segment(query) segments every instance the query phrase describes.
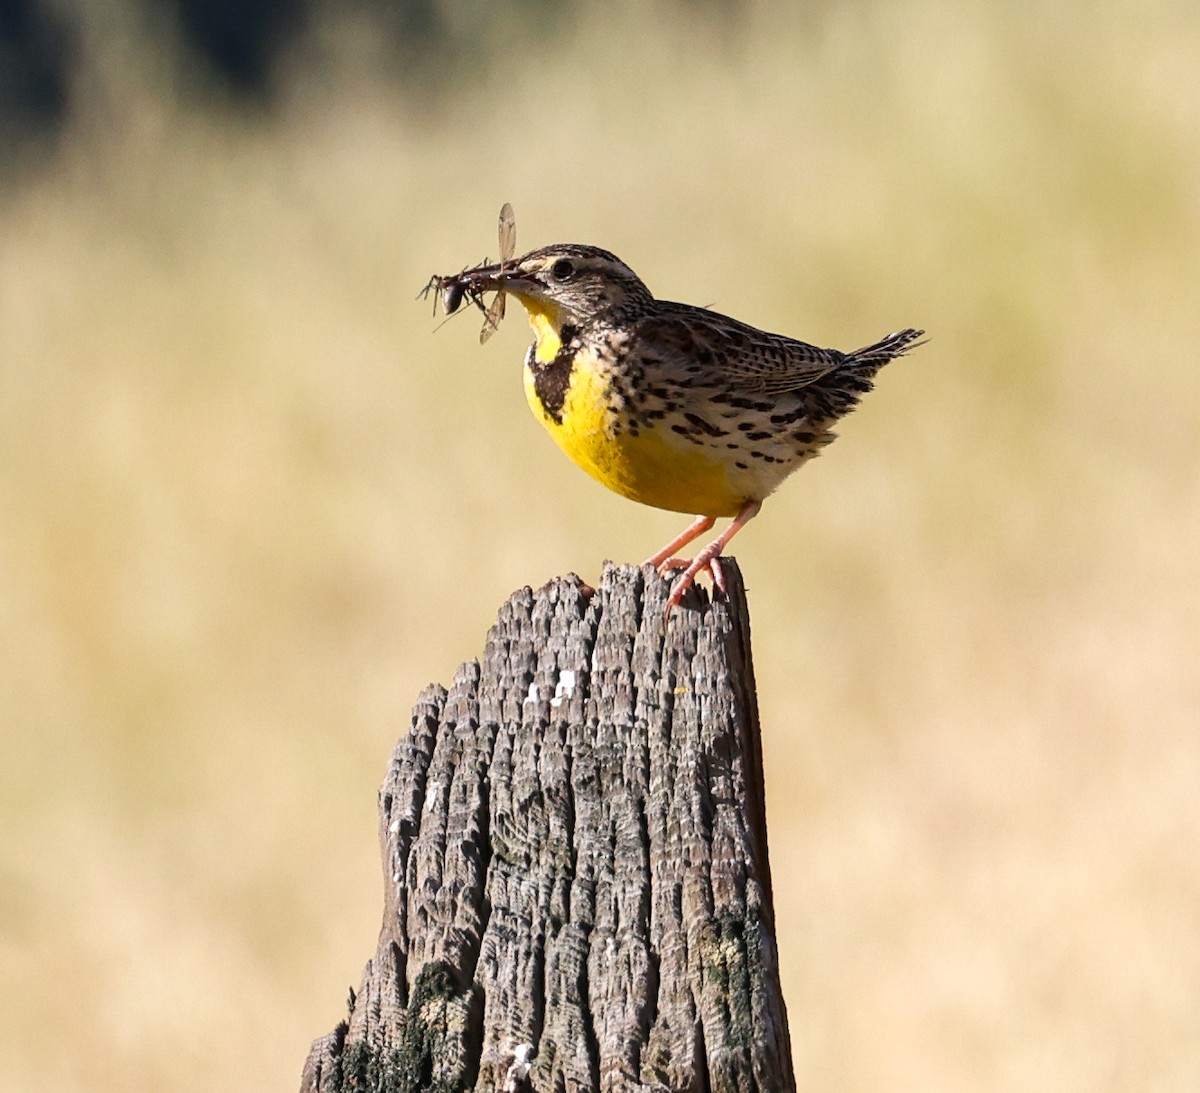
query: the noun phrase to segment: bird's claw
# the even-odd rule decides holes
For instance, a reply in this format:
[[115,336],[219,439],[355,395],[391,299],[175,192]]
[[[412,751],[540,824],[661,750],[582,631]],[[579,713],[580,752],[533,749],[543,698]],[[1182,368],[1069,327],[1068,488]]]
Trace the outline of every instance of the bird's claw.
[[719,555],[714,553],[708,556],[708,550],[702,552],[694,559],[670,558],[658,564],[658,572],[665,577],[674,569],[684,568],[684,571],[674,583],[667,600],[666,612],[668,616],[673,608],[677,606],[700,573],[707,572],[712,579],[715,589],[727,597],[728,591]]

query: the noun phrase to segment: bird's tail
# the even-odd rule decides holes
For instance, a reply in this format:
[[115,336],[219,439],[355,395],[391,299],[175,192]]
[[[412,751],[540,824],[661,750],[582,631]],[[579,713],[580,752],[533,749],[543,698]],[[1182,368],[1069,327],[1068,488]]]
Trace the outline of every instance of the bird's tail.
[[876,343],[864,347],[847,354],[848,362],[853,366],[858,366],[872,375],[885,364],[924,343],[917,340],[923,337],[925,331],[909,328],[888,335]]

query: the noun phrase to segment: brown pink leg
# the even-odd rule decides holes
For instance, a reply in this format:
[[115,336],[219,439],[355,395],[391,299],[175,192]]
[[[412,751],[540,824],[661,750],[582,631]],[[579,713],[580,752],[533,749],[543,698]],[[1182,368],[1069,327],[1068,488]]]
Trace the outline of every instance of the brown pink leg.
[[[718,559],[730,541],[761,509],[761,501],[750,501],[745,504],[725,531],[698,553],[675,583],[669,596],[666,610],[668,614],[680,601],[699,573],[706,570],[710,572],[717,587],[724,593],[725,585]],[[698,526],[702,520],[698,519],[687,531],[695,533],[681,542],[670,544],[665,556],[669,557],[677,546],[682,545],[706,530]],[[708,526],[714,522],[710,519]]]
[[[698,516],[689,527],[660,550],[645,561],[642,565],[650,565],[660,570],[664,565],[669,565],[667,559],[672,559],[675,552],[695,539],[713,527],[716,519],[706,516]],[[689,563],[681,562],[683,566]]]

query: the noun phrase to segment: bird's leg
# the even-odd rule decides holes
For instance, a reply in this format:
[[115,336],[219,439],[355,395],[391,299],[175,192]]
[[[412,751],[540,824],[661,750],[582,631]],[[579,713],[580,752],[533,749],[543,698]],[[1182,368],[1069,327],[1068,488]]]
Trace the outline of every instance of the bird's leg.
[[753,500],[745,503],[737,515],[724,532],[697,554],[671,589],[666,608],[668,614],[680,601],[699,573],[707,569],[712,574],[714,582],[721,591],[725,593],[725,584],[718,559],[730,541],[744,525],[757,515],[761,508],[761,501]]
[[674,560],[672,557],[677,550],[686,545],[713,527],[716,519],[706,516],[697,516],[693,523],[663,548],[645,561],[642,565],[650,565],[658,569],[667,564],[668,559]]

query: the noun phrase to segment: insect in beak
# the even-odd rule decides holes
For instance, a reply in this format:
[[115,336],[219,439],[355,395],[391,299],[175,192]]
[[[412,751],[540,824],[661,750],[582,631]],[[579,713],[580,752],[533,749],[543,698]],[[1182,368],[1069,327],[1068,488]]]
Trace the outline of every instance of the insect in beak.
[[[506,288],[514,268],[513,257],[515,250],[515,218],[511,205],[506,202],[500,211],[498,231],[500,262],[489,265],[486,259],[481,265],[450,276],[433,275],[420,294],[422,298],[435,291],[434,306],[435,314],[439,297],[446,316],[456,313],[466,298],[484,312],[484,322],[480,334],[480,342],[486,342],[497,329],[505,314]],[[488,291],[494,291],[495,295],[491,303],[485,306],[482,295]]]

